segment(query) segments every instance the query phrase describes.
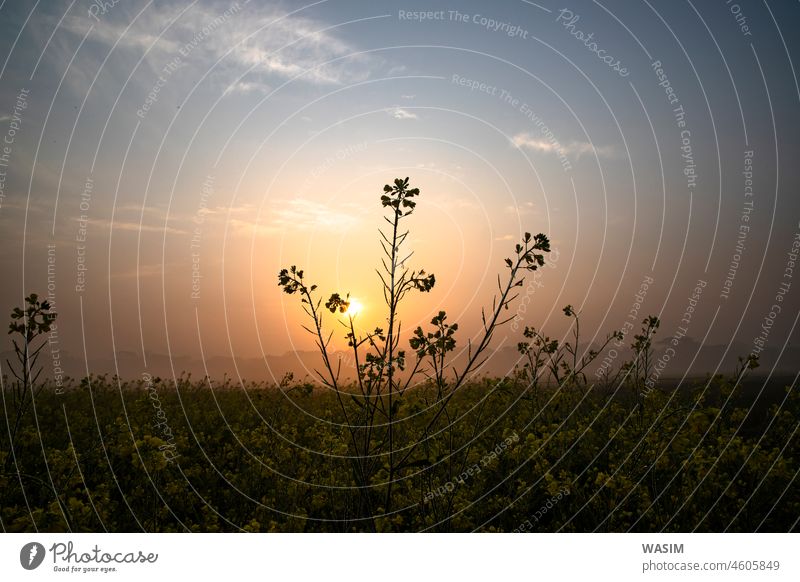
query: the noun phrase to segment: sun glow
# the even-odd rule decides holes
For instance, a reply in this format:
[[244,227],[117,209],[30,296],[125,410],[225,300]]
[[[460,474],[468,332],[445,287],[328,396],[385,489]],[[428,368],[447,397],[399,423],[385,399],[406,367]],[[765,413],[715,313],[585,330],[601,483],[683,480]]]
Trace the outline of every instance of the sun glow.
[[363,310],[363,306],[361,302],[354,298],[349,298],[349,306],[347,310],[346,309],[346,314],[352,317],[357,315]]

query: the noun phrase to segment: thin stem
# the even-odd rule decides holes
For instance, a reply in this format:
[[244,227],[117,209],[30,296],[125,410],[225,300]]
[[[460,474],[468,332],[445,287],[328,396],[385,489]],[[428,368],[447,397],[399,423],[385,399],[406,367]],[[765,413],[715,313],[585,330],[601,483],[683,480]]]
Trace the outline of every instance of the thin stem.
[[442,415],[449,402],[462,384],[483,352],[489,344],[502,310],[506,307],[508,295],[516,283],[516,275],[525,260],[525,255],[521,254],[511,268],[511,272],[507,283],[501,294],[500,299],[496,302],[491,319],[485,328],[483,336],[478,346],[471,355],[469,360],[461,374],[456,374],[454,386],[440,402],[439,408],[432,419],[428,422],[423,432],[423,436],[411,446],[398,464],[402,466],[418,447],[420,443],[427,440],[431,429]]
[[396,287],[395,289],[398,245],[398,226],[401,215],[400,211],[395,211],[394,220],[392,226],[391,267],[389,275],[390,282],[389,291],[389,323],[387,335],[385,352],[388,353],[387,365],[388,397],[388,429],[389,451],[389,474],[385,507],[385,512],[389,514],[391,507],[391,499],[392,485],[394,478],[394,442],[393,379],[394,331],[394,324],[397,306]]

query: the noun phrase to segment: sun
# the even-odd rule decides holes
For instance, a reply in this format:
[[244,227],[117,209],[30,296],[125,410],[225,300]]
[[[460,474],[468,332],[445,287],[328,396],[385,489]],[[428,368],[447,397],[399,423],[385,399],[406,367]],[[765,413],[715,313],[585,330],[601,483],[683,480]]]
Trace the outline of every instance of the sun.
[[363,310],[363,306],[361,302],[357,299],[351,297],[349,300],[349,306],[345,313],[352,317],[357,315]]

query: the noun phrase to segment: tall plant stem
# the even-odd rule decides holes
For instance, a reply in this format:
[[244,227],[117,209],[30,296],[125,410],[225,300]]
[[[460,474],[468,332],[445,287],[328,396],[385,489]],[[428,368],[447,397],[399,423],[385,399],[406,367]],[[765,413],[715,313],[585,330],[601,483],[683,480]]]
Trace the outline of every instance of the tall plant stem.
[[392,238],[390,262],[389,301],[389,321],[385,351],[387,355],[388,405],[388,429],[389,451],[389,473],[385,507],[385,513],[389,513],[391,509],[391,496],[394,477],[394,438],[393,381],[394,328],[397,303],[396,290],[396,275],[398,243],[398,226],[401,215],[399,211],[395,211],[394,220],[392,224]]

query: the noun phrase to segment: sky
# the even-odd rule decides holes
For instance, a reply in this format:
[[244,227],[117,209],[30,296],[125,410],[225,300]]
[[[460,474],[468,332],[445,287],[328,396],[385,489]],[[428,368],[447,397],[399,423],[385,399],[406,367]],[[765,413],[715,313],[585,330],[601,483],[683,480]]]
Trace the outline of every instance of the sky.
[[[407,219],[409,265],[436,274],[434,291],[410,298],[401,310],[404,331],[426,324],[441,308],[462,325],[459,347],[480,331],[480,307],[489,305],[504,261],[524,232],[547,233],[553,246],[544,268],[524,284],[515,323],[495,335],[495,346],[514,345],[527,324],[561,339],[571,332],[561,309],[569,303],[579,310],[586,341],[600,342],[611,330],[636,327],[647,313],[661,317],[661,338],[678,337],[683,356],[703,345],[723,345],[738,354],[766,344],[779,350],[794,345],[800,302],[800,283],[793,280],[800,225],[798,152],[800,100],[796,69],[798,4],[745,2],[416,2],[344,1],[296,2],[4,1],[0,6],[0,215],[1,311],[7,313],[31,291],[52,298],[58,313],[56,345],[80,361],[132,353],[146,371],[148,354],[195,358],[228,357],[256,358],[313,348],[298,300],[277,288],[278,269],[298,264],[322,293],[349,293],[363,304],[357,323],[364,330],[385,324],[379,276],[382,185],[403,176],[422,191],[414,214]],[[346,346],[335,316],[327,321],[336,348]]]

